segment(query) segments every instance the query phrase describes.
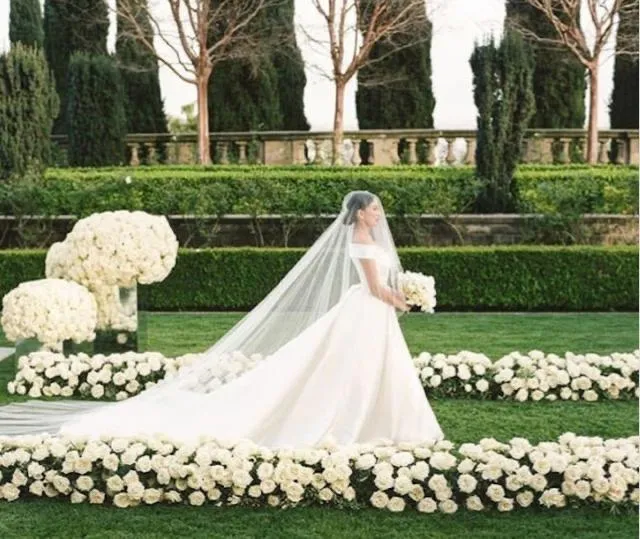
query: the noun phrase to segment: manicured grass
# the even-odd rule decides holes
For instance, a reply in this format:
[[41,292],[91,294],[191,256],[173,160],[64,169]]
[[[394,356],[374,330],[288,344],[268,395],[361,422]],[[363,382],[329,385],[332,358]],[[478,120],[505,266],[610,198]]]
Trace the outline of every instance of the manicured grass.
[[[481,313],[440,313],[428,315],[410,313],[401,317],[401,325],[412,353],[416,354],[422,351],[452,353],[467,350],[485,353],[492,359],[516,350],[526,352],[534,349],[563,354],[567,351],[578,353],[592,352],[603,354],[614,352],[632,351],[638,348],[638,315],[631,313],[522,313],[489,314]],[[147,313],[148,349],[159,351],[169,356],[191,352],[206,350],[242,317],[243,313]]]
[[545,538],[616,539],[637,537],[637,516],[633,514],[614,515],[603,509],[590,509],[546,511],[531,509],[509,514],[477,514],[465,511],[452,515],[435,514],[423,515],[411,511],[400,514],[385,513],[371,509],[352,511],[324,508],[298,508],[290,510],[233,508],[150,506],[124,510],[108,507],[70,504],[62,501],[32,500],[26,502],[0,503],[0,536],[6,539],[43,538],[140,539],[156,539],[160,537],[294,539],[367,539],[390,538],[450,539],[470,536],[481,539]]
[[[463,511],[453,515],[421,515],[412,511],[397,515],[368,509],[356,512],[324,508],[299,508],[291,510],[167,506],[141,507],[126,510],[85,505],[72,505],[65,501],[29,500],[11,503],[0,503],[0,537],[9,539],[29,537],[154,538],[161,537],[254,538],[342,538],[413,537],[438,539],[471,535],[481,538],[616,538],[637,537],[637,514],[613,514],[604,509],[589,509],[550,511],[531,509],[509,514],[475,514]],[[514,350],[524,352],[535,349],[562,354],[566,351],[607,353],[633,350],[638,347],[637,316],[633,314],[508,314],[440,313],[433,316],[413,314],[402,317],[401,324],[413,354],[423,351],[451,353],[466,350],[482,352],[494,359]],[[533,442],[552,439],[566,431],[609,438],[638,434],[638,402],[634,401],[512,403],[458,399],[432,399],[431,403],[448,439],[455,442],[476,441],[484,437],[493,437],[505,441],[515,436],[527,437]],[[241,318],[240,313],[144,313],[148,332],[147,349],[156,350],[169,356],[204,350]],[[14,376],[14,360],[0,361],[0,403],[16,399],[6,394],[6,382]]]

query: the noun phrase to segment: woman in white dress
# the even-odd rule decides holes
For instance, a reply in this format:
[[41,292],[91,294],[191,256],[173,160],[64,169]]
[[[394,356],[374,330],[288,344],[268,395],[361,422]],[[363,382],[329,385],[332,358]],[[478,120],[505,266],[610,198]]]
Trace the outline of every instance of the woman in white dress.
[[[199,360],[176,376],[125,401],[107,404],[81,401],[32,401],[0,408],[0,433],[9,435],[45,431],[94,437],[104,435],[131,436],[160,434],[191,442],[203,436],[229,440],[247,439],[267,447],[308,447],[330,440],[340,444],[371,442],[382,439],[412,442],[436,441],[445,437],[421,386],[395,312],[409,310],[400,292],[394,288],[395,277],[401,268],[379,199],[367,191],[347,194],[339,216],[272,292]],[[265,355],[254,368],[222,386],[217,375],[232,353]]]

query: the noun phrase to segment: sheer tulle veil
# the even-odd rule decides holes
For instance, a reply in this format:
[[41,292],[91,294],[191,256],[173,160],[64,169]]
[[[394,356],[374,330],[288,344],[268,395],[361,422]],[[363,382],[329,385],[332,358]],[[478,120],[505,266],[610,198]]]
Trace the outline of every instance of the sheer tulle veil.
[[[155,397],[179,398],[180,392],[189,391],[208,393],[219,387],[218,373],[234,354],[270,356],[286,343],[295,338],[334,307],[352,286],[358,284],[358,278],[348,252],[354,229],[354,216],[359,209],[375,201],[380,206],[380,219],[371,232],[374,242],[385,250],[391,259],[390,286],[395,288],[395,276],[402,270],[395,246],[382,205],[374,194],[364,191],[353,191],[344,198],[340,212],[329,226],[285,276],[266,297],[196,361],[173,376],[127,400]],[[82,414],[99,407],[112,407],[115,414],[120,403],[104,403],[68,400],[64,401],[31,401],[0,407],[0,435],[12,435],[54,431],[77,414]]]

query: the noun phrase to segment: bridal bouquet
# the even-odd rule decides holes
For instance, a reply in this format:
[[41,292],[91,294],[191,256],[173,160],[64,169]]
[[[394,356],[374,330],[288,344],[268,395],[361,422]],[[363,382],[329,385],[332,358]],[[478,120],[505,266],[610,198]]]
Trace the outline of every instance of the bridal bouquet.
[[433,313],[436,305],[436,300],[435,281],[433,277],[416,272],[405,271],[398,275],[398,282],[400,291],[404,294],[407,304],[411,306],[419,307],[421,311],[426,312]]

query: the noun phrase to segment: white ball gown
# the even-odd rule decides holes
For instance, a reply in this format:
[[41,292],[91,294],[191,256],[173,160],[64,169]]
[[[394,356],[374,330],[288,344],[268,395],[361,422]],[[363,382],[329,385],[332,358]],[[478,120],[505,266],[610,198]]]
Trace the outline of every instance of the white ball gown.
[[443,439],[443,434],[418,378],[394,308],[375,297],[369,292],[361,262],[362,257],[375,259],[381,281],[386,282],[390,264],[387,253],[377,245],[350,244],[349,253],[359,275],[360,283],[351,287],[341,300],[323,316],[248,372],[208,394],[172,388],[171,393],[141,394],[128,400],[101,406],[83,413],[61,426],[60,434],[96,437],[101,435],[132,436],[162,434],[178,440],[195,441],[202,436],[225,440],[247,439],[267,447],[300,447],[313,446],[330,440],[339,444],[364,443],[384,439],[400,442],[425,442]]

